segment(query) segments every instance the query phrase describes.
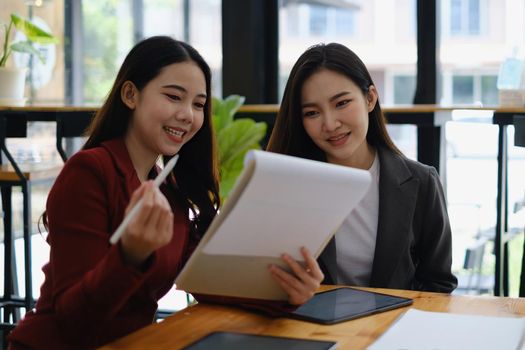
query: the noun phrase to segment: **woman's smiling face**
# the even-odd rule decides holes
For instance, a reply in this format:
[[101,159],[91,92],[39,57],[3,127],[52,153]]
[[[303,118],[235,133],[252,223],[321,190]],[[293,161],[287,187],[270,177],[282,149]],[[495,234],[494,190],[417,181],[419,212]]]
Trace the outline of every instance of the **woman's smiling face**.
[[364,94],[362,90],[350,79],[344,75],[334,71],[323,68],[306,79],[301,89],[301,104],[303,125],[306,132],[312,140],[325,154],[328,162],[341,165],[358,166],[369,161],[370,149],[366,141],[369,119],[369,112],[373,110],[377,101],[377,93],[374,86],[370,86],[368,94]]
[[153,79],[140,91],[136,93],[133,103],[133,116],[126,137],[131,138],[143,145],[146,151],[153,154],[173,155],[179,152],[182,146],[190,140],[199,130],[202,126],[204,121],[204,106],[208,97],[206,95],[206,84],[204,75],[198,65],[191,61],[186,61],[169,65],[163,68],[158,75]]

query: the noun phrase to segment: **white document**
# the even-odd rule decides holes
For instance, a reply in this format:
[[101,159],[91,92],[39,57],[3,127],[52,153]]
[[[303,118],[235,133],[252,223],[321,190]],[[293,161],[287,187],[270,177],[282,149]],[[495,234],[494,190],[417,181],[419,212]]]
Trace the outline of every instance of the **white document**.
[[515,318],[457,314],[421,311],[414,309],[410,309],[399,318],[396,322],[367,349],[372,350],[394,350],[398,349],[409,350],[459,350],[474,349],[479,350],[510,349],[514,350],[518,348],[525,332],[525,317],[519,317]]
[[315,258],[319,256],[340,225],[366,193],[372,178],[368,171],[362,170],[261,151],[252,151],[245,157],[245,166],[230,195],[176,280],[176,287],[192,293],[270,300],[287,300],[288,295],[272,277],[268,269],[269,265],[278,265],[285,269],[289,269],[280,257],[286,252],[300,262],[304,260],[299,250],[301,246],[307,247]]
[[251,151],[245,159],[245,166],[253,162],[255,166],[254,172],[239,198],[232,197],[226,201],[236,200],[235,206],[224,210],[218,215],[227,215],[202,251],[207,254],[279,257],[286,252],[298,260],[303,260],[298,249],[300,245],[304,245],[314,254],[326,240],[327,236],[338,228],[354,206],[361,200],[369,186],[370,178],[369,172],[361,170],[262,151]]

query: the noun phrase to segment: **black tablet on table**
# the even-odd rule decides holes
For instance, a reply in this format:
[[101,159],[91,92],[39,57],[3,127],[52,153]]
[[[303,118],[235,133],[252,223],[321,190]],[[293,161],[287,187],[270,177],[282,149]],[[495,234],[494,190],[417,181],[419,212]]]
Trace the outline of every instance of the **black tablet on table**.
[[331,350],[336,348],[336,342],[331,341],[307,339],[303,339],[273,336],[240,333],[228,332],[213,332],[182,349],[184,350],[226,350],[239,349],[262,350],[272,349],[273,350]]
[[405,306],[412,304],[412,299],[356,289],[347,287],[344,287],[318,293],[306,303],[294,311],[289,314],[290,317],[313,322],[325,324],[332,324],[357,318],[389,310]]

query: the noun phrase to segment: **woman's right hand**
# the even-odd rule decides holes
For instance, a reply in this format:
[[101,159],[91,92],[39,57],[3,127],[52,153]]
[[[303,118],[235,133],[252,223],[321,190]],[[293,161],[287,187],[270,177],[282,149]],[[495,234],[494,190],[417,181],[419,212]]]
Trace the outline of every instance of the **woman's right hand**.
[[165,197],[154,184],[153,181],[147,181],[140,186],[133,194],[125,212],[126,216],[142,197],[143,199],[142,207],[139,212],[127,227],[121,239],[121,247],[125,257],[126,261],[136,267],[140,267],[154,251],[166,245],[171,241],[173,233],[173,215],[171,207]]

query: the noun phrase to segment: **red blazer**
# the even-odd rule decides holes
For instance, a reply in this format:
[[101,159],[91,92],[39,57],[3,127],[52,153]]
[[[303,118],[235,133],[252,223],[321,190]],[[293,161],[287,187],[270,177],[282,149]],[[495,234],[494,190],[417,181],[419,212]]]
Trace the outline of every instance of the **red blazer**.
[[[29,312],[9,336],[12,348],[25,345],[33,348],[66,349],[76,349],[97,347],[152,323],[159,299],[169,291],[175,278],[189,255],[190,248],[189,225],[187,212],[176,206],[174,197],[168,193],[165,184],[161,188],[171,204],[174,214],[174,234],[171,243],[155,252],[149,261],[145,270],[141,271],[124,264],[119,245],[109,245],[109,236],[122,221],[125,209],[133,192],[140,184],[123,140],[106,141],[99,147],[78,152],[65,165],[49,194],[46,207],[49,225],[50,262],[43,268],[45,278],[35,310]],[[155,176],[155,169],[150,176]]]

